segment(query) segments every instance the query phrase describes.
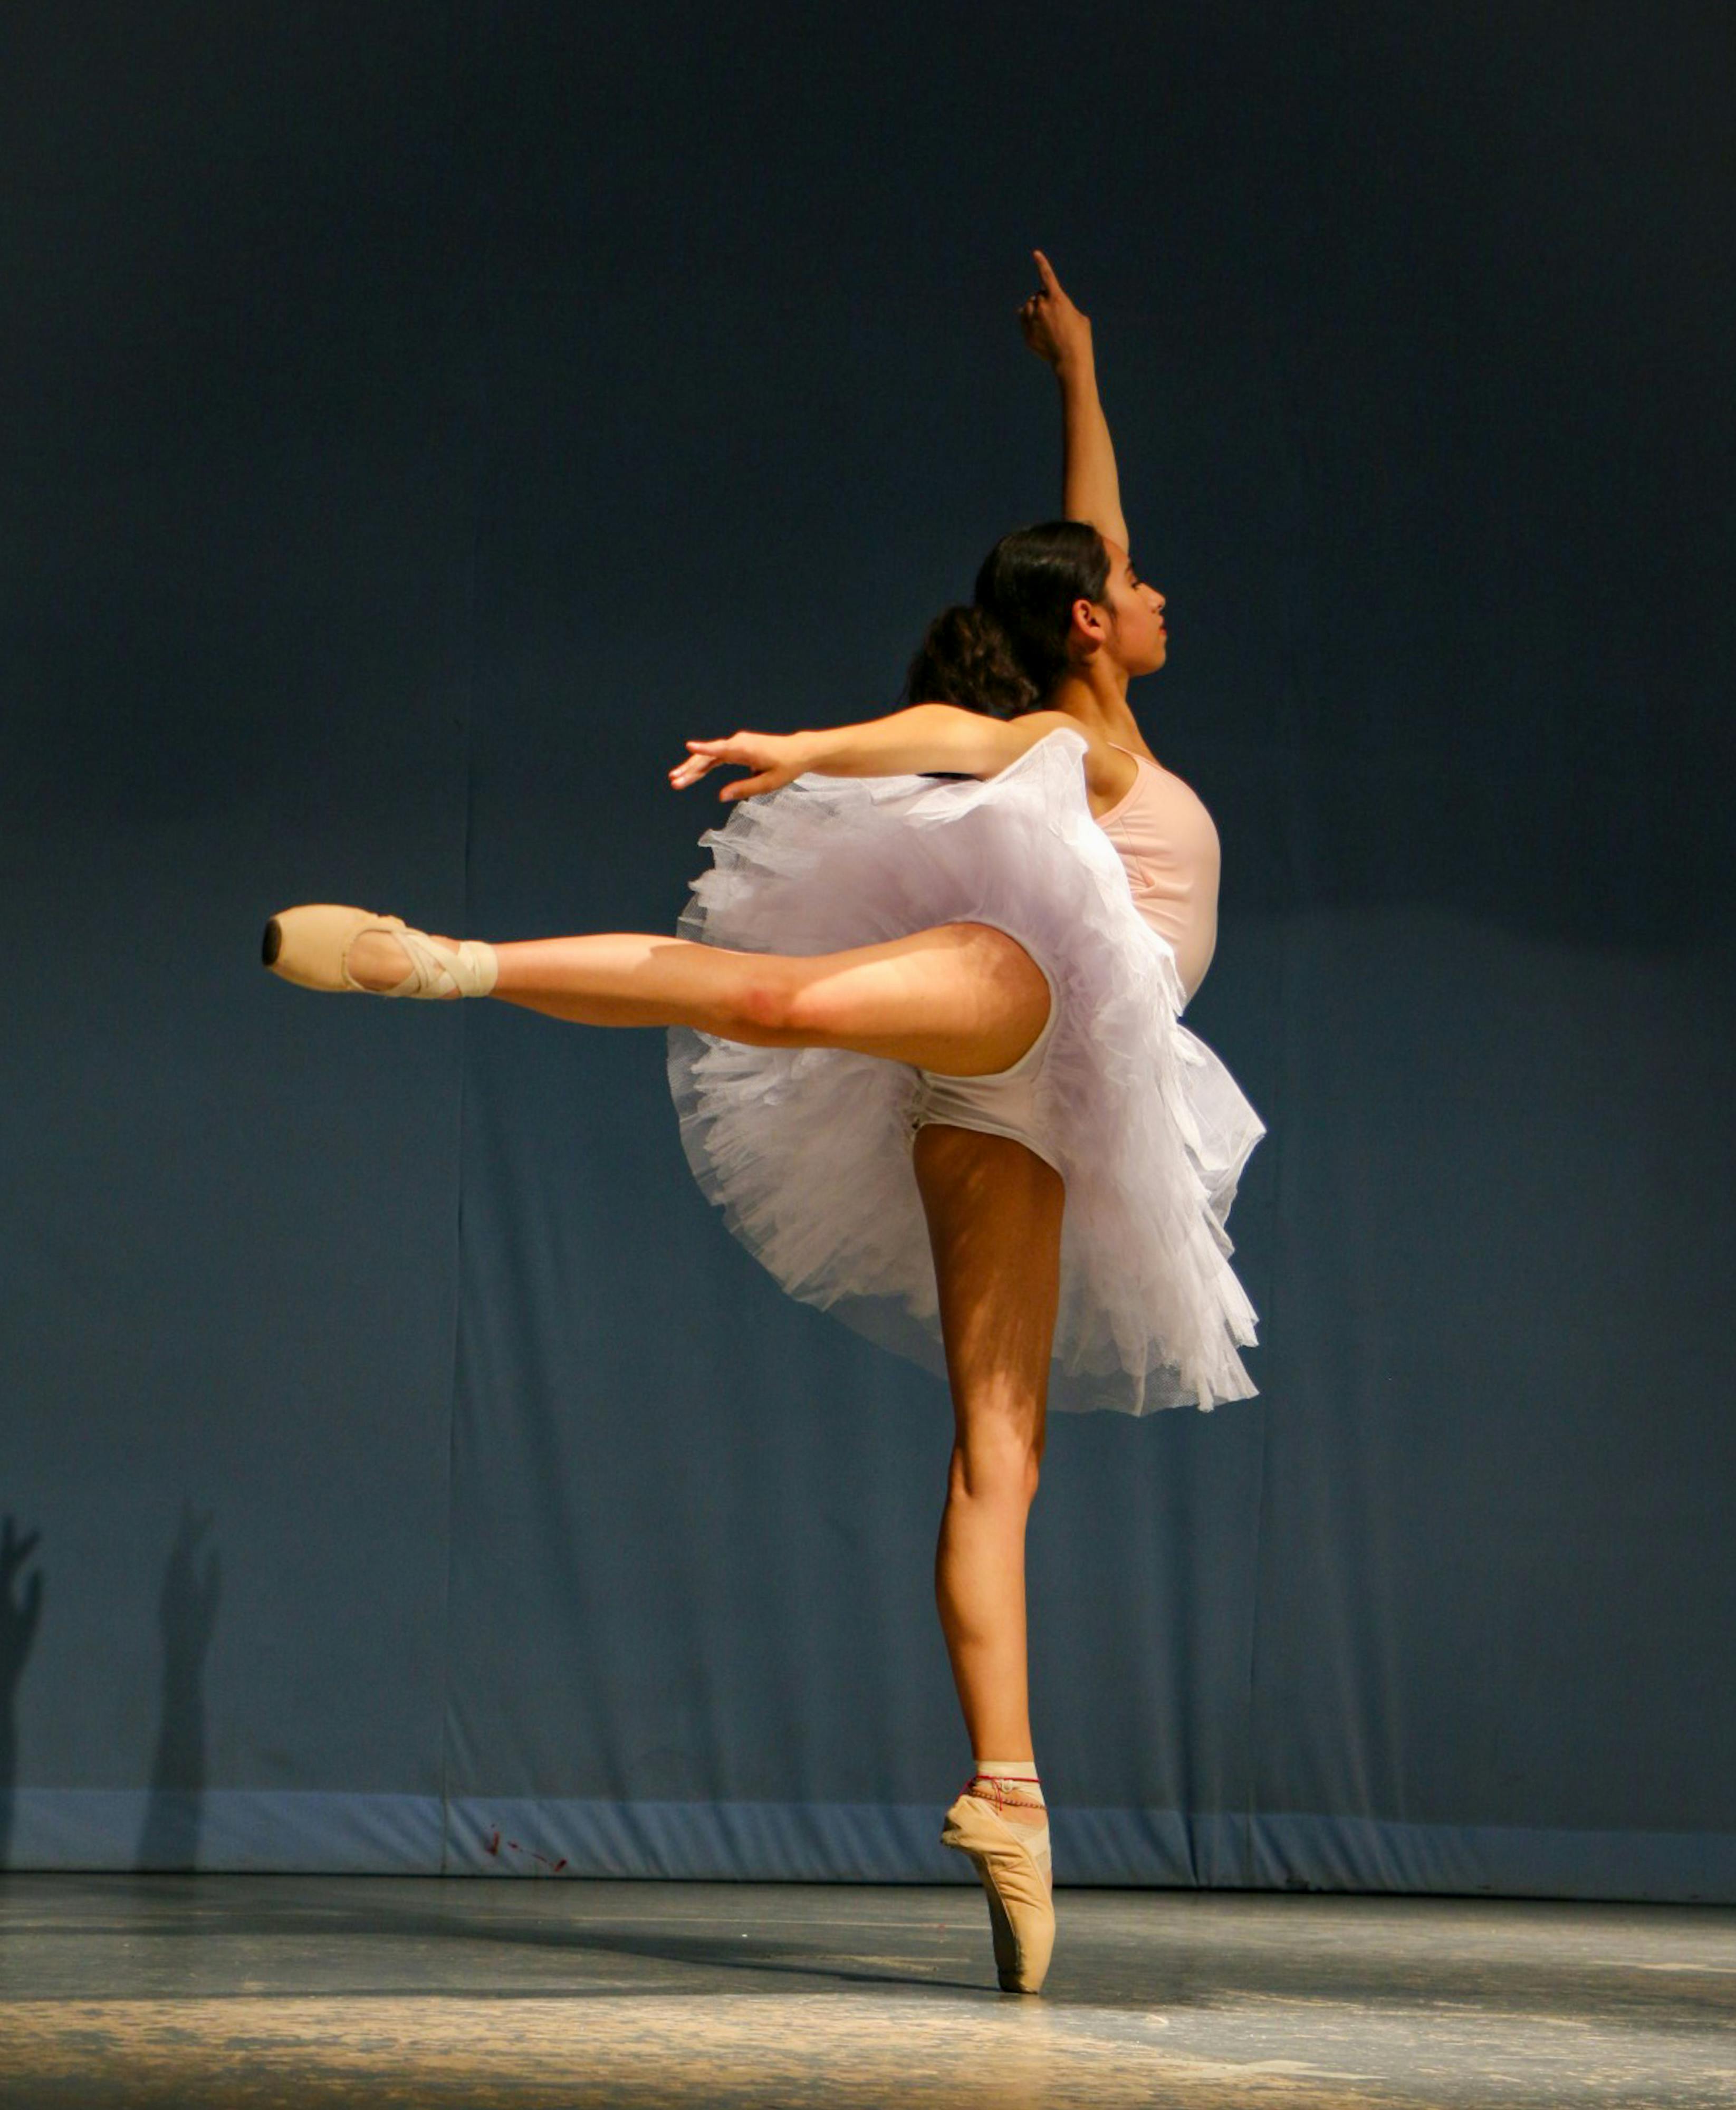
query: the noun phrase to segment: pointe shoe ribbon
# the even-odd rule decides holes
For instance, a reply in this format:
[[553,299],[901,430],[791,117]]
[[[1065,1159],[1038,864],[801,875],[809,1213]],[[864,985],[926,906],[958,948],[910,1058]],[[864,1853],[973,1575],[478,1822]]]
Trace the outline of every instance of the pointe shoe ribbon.
[[388,996],[443,997],[452,992],[460,996],[485,996],[492,992],[496,978],[497,963],[492,947],[478,940],[460,940],[456,954],[437,949],[426,934],[405,925],[392,933],[411,958],[412,971],[402,983],[379,993]]
[[960,1795],[947,1811],[941,1843],[965,1853],[974,1864],[987,1897],[999,1981],[1003,1990],[1034,1993],[1039,1990],[1048,1970],[1055,1936],[1047,1823],[1030,1832],[1009,1822],[986,1800],[967,1793]]
[[[455,954],[437,948],[426,933],[407,926],[402,918],[335,903],[301,904],[279,912],[266,925],[262,950],[263,963],[282,977],[304,987],[332,992],[360,991],[395,997],[487,996],[495,986],[498,964],[493,947],[482,941],[464,940]],[[410,972],[396,985],[371,993],[348,972],[347,961],[353,942],[366,931],[380,931],[395,938],[410,960]]]

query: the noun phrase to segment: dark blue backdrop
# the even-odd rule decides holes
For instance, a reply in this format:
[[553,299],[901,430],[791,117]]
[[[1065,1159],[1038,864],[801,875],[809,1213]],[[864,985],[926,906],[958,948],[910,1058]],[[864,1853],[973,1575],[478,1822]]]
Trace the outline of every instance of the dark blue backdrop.
[[1226,846],[1222,944],[1190,1015],[1269,1121],[1231,1225],[1262,1325],[1258,1400],[1219,1410],[1058,1425],[1032,1528],[1034,1701],[1063,1878],[1736,1897],[1732,1533],[1733,998],[1731,15],[1720,6],[728,10],[379,5],[16,11],[4,31],[5,326],[6,1411],[0,1419],[0,1859],[15,1864],[941,1876],[937,1813],[967,1763],[929,1591],[950,1420],[941,1386],[773,1291],[690,1184],[653,1034],[590,1035],[500,1006],[394,1006],[307,997],[261,973],[258,929],[284,903],[350,899],[478,935],[673,926],[715,800],[665,786],[684,736],[855,717],[891,704],[914,640],[1001,531],[1058,509],[1057,407],[1014,322],[1040,243],[1092,318],[1137,559],[1170,600],[1172,666],[1134,693],[1154,751],[1202,790]]

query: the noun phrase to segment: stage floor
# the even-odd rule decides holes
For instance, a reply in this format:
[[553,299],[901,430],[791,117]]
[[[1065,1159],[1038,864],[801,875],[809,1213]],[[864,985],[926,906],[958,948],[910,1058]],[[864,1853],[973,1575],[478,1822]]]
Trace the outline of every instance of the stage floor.
[[1040,1999],[995,1990],[985,1909],[977,1890],[458,1879],[15,1874],[0,1877],[0,2101],[9,2106],[232,2105],[706,2106],[708,2110],[818,2105],[1144,2106],[1545,2105],[1728,2106],[1736,2100],[1736,1909],[1081,1890],[1060,1893],[1057,1960]]

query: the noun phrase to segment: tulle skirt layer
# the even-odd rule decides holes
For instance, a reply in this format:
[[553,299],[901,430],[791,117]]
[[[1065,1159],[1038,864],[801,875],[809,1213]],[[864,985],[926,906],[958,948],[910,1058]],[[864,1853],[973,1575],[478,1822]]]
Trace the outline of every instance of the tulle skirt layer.
[[[1246,1397],[1257,1392],[1236,1350],[1255,1343],[1257,1315],[1232,1268],[1226,1222],[1242,1168],[1265,1127],[1220,1058],[1180,1021],[1185,999],[1172,948],[1139,917],[1117,854],[1092,818],[1084,790],[1082,736],[1059,728],[990,781],[802,777],[783,790],[737,803],[725,825],[701,837],[714,857],[679,924],[681,935],[735,949],[809,956],[880,942],[943,923],[981,920],[1015,935],[1047,972],[1057,995],[1054,1026],[1035,1089],[1033,1140],[1066,1180],[1060,1297],[1049,1401],[1058,1409],[1111,1408],[1131,1413]],[[909,1066],[839,1050],[756,1048],[679,1028],[669,1034],[669,1073],[689,1164],[733,1232],[791,1295],[831,1312],[870,1338],[944,1375],[935,1274],[911,1157],[911,1112],[922,1074]]]

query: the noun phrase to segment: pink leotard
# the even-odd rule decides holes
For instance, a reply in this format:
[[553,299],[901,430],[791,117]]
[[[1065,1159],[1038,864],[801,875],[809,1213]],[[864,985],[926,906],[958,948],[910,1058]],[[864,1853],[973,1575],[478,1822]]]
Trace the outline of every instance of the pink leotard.
[[1140,916],[1171,943],[1185,993],[1190,1000],[1203,980],[1215,949],[1221,857],[1219,838],[1211,816],[1197,795],[1181,779],[1145,757],[1118,747],[1135,760],[1138,774],[1126,795],[1097,820],[1120,855]]

